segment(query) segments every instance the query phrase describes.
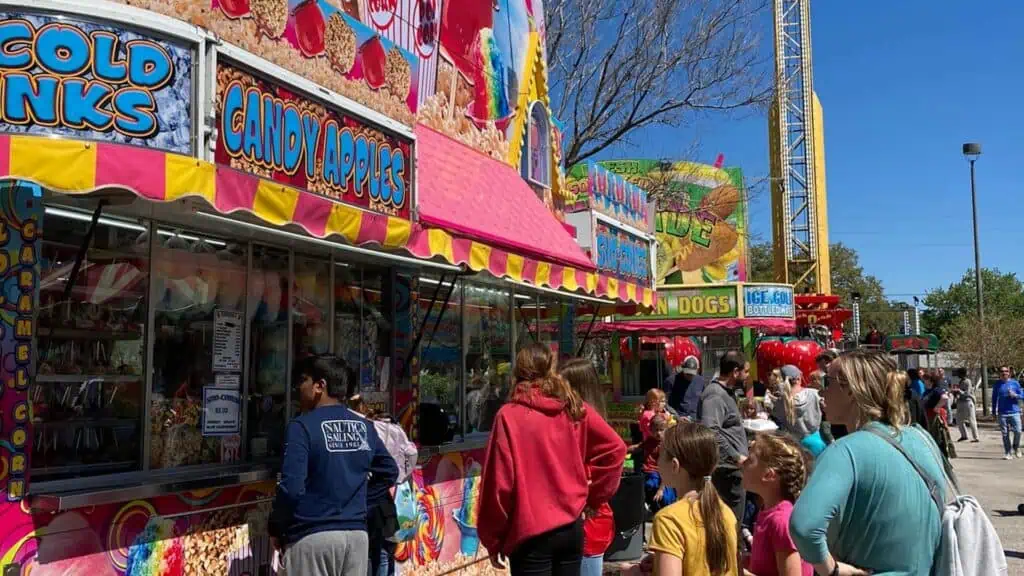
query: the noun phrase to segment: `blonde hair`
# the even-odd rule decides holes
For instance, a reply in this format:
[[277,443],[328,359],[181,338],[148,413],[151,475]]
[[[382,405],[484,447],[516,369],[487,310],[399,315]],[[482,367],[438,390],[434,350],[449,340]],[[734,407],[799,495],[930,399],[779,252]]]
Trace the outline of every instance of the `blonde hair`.
[[654,409],[660,402],[665,401],[666,397],[665,392],[658,388],[653,388],[648,390],[645,396],[644,407],[647,409]]
[[777,433],[761,433],[756,436],[751,447],[751,452],[769,468],[775,470],[779,478],[783,499],[793,503],[800,496],[810,474],[813,457],[802,446],[789,436]]
[[784,376],[779,380],[779,385],[781,392],[781,400],[783,404],[785,417],[787,426],[793,426],[795,419],[795,409],[791,382],[789,378]]
[[669,459],[675,459],[691,478],[697,481],[699,497],[698,506],[705,533],[705,553],[711,575],[718,576],[725,574],[729,568],[730,558],[736,557],[737,551],[732,547],[727,535],[721,500],[714,485],[709,479],[718,463],[718,446],[714,432],[709,428],[700,424],[689,422],[682,422],[667,430],[661,448],[664,456]]
[[878,421],[897,428],[909,424],[909,415],[904,399],[905,379],[895,378],[896,364],[889,355],[881,352],[858,349],[841,354],[833,363],[841,379],[836,384],[849,389],[859,410],[858,419],[858,427],[872,421]]

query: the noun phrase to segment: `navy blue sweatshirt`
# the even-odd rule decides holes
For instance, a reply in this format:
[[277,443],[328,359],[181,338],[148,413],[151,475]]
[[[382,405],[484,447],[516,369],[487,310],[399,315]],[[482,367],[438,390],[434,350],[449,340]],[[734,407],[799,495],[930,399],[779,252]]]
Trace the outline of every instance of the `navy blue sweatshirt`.
[[391,485],[397,480],[398,467],[377,435],[373,424],[339,404],[321,407],[293,419],[287,428],[281,476],[269,524],[270,535],[278,538],[282,545],[293,543],[310,534],[334,530],[366,530],[367,486],[369,479]]

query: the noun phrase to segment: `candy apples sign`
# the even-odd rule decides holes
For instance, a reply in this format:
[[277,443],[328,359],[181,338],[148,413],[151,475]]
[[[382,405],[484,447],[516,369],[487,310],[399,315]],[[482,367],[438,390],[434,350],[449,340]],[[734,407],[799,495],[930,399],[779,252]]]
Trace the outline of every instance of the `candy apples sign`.
[[218,136],[215,154],[217,162],[377,212],[406,218],[410,217],[411,170],[411,144],[408,140],[388,134],[356,118],[332,109],[263,80],[238,67],[223,65],[218,70]]

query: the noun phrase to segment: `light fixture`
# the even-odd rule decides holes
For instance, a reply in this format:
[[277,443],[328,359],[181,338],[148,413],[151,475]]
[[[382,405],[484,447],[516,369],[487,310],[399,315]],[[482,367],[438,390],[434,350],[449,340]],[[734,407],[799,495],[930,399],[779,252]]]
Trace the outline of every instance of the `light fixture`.
[[217,247],[224,247],[228,244],[225,242],[208,238],[202,238],[160,228],[157,232],[160,236],[175,237],[192,242],[199,242],[201,241]]
[[[75,210],[46,206],[45,214],[77,221],[91,223],[93,214]],[[146,226],[125,219],[102,216],[97,219],[97,224],[133,231],[144,232],[148,230]],[[160,236],[171,237],[177,237],[187,241],[194,242],[202,241],[217,247],[224,247],[228,244],[222,241],[185,234],[161,228],[157,232]]]
[[338,250],[418,267],[431,268],[452,272],[462,272],[462,267],[393,254],[332,242],[311,236],[307,236],[221,216],[199,211],[197,215],[211,220],[252,230],[298,241],[310,243]]
[[[92,215],[87,213],[47,206],[45,209],[45,214],[83,222],[92,222]],[[143,232],[148,229],[144,226],[130,221],[100,216],[97,220],[98,224],[129,230]]]

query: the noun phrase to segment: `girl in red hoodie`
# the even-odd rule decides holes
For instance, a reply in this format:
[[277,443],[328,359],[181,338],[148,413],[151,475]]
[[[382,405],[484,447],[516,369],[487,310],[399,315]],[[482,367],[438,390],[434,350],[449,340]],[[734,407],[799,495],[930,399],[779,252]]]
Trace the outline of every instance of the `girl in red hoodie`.
[[582,558],[584,509],[596,510],[611,499],[619,485],[626,446],[613,429],[555,371],[550,348],[534,344],[520,350],[516,358],[514,386],[508,402],[497,412],[489,441],[481,480],[478,535],[496,568],[503,569],[507,558],[512,575],[550,575],[579,576]]
[[[585,510],[583,528],[584,533],[580,576],[601,576],[603,569],[603,556],[614,538],[615,524],[612,510],[608,502],[602,502],[598,508]],[[605,401],[598,374],[591,361],[583,358],[577,358],[568,361],[560,367],[559,374],[593,411],[603,419],[605,418]]]

